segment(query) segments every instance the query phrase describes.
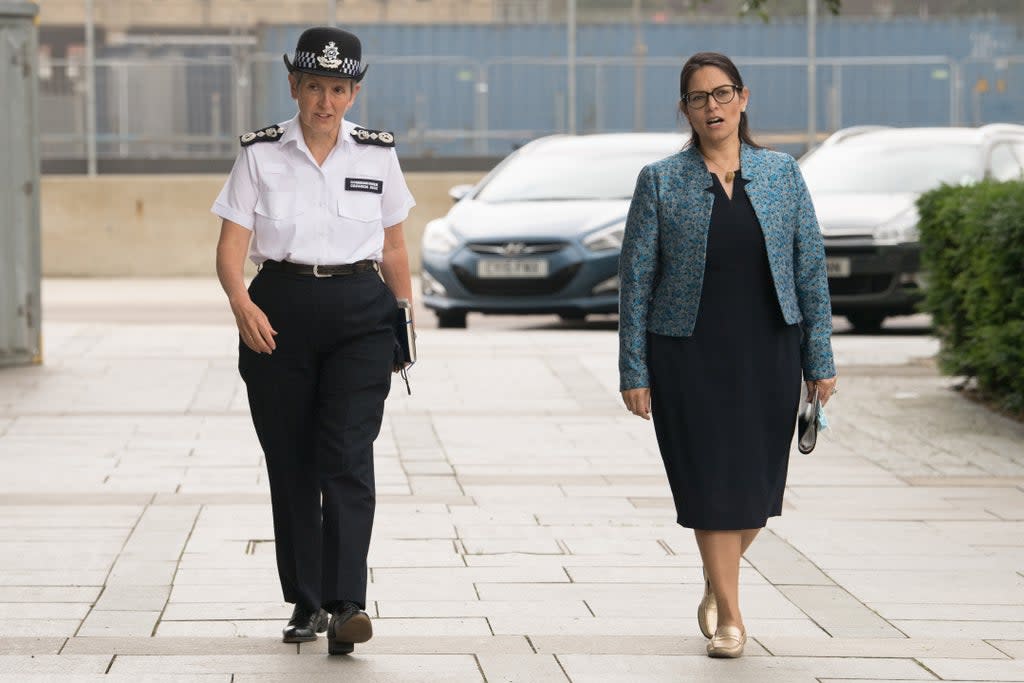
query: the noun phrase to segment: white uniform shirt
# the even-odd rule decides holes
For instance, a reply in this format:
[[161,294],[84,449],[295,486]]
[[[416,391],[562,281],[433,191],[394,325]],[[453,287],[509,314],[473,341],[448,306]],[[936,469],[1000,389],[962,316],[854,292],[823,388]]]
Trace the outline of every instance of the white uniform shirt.
[[336,145],[321,166],[317,165],[305,142],[297,116],[279,125],[285,129],[277,140],[255,142],[240,151],[230,175],[211,210],[217,215],[254,232],[249,251],[250,260],[258,264],[269,259],[311,265],[341,265],[368,259],[381,261],[385,230],[404,221],[415,202],[404,180],[394,148],[356,143],[351,133],[357,126],[343,119]]

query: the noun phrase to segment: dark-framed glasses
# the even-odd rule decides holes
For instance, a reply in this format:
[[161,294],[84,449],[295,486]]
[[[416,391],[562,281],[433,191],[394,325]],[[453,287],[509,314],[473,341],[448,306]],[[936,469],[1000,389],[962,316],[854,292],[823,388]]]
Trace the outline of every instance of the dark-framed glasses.
[[713,97],[720,104],[726,104],[730,102],[734,99],[737,92],[741,89],[739,85],[730,84],[717,87],[711,91],[691,91],[685,94],[682,99],[689,108],[699,110],[704,108],[708,105],[709,97]]

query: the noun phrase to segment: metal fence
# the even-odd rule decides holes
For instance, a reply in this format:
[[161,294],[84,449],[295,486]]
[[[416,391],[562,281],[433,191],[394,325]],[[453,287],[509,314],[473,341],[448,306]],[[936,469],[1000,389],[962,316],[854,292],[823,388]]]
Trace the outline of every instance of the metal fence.
[[[680,60],[673,58],[579,57],[571,65],[566,59],[525,57],[482,60],[459,56],[427,57],[369,57],[371,68],[351,118],[364,125],[396,131],[404,157],[501,156],[520,142],[559,131],[587,133],[632,130],[666,131],[676,129],[677,84]],[[224,160],[235,156],[239,132],[288,118],[295,113],[279,54],[254,54],[237,57],[190,58],[179,56],[96,60],[95,69],[95,131],[87,130],[86,66],[80,61],[51,60],[40,69],[41,152],[44,160],[86,158],[88,136],[93,134],[99,159],[180,160]],[[995,121],[1024,121],[1024,56],[956,60],[941,56],[914,57],[818,57],[816,74],[817,93],[815,130],[825,133],[858,124],[920,125],[976,125]],[[807,61],[803,58],[737,58],[751,93],[751,123],[763,141],[800,152],[808,143]],[[568,82],[575,82],[575,121],[569,121]]]

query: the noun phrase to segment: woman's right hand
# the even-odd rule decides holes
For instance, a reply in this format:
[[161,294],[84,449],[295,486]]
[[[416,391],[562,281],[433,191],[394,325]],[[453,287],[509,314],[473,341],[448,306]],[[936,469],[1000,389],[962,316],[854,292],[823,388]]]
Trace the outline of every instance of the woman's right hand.
[[650,389],[645,387],[626,390],[621,392],[623,401],[629,411],[634,414],[646,420],[651,420],[651,402]]
[[271,326],[268,318],[258,306],[246,297],[246,299],[238,302],[232,302],[231,307],[235,317],[240,337],[247,347],[257,353],[271,354],[276,348],[274,337],[277,333]]

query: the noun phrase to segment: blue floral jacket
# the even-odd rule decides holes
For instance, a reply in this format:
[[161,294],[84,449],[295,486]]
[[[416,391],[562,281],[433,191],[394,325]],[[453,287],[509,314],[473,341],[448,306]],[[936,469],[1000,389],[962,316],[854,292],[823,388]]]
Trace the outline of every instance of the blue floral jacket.
[[[695,326],[701,296],[708,235],[714,195],[705,190],[714,184],[698,150],[692,146],[641,169],[629,210],[619,267],[620,287],[620,390],[650,386],[647,359],[647,332],[671,336],[691,336]],[[805,380],[822,379],[836,375],[831,345],[831,311],[823,243],[813,205],[796,161],[786,154],[743,145],[741,149],[741,174],[748,182],[744,187],[762,227],[775,288],[785,322],[802,326],[801,361]]]

